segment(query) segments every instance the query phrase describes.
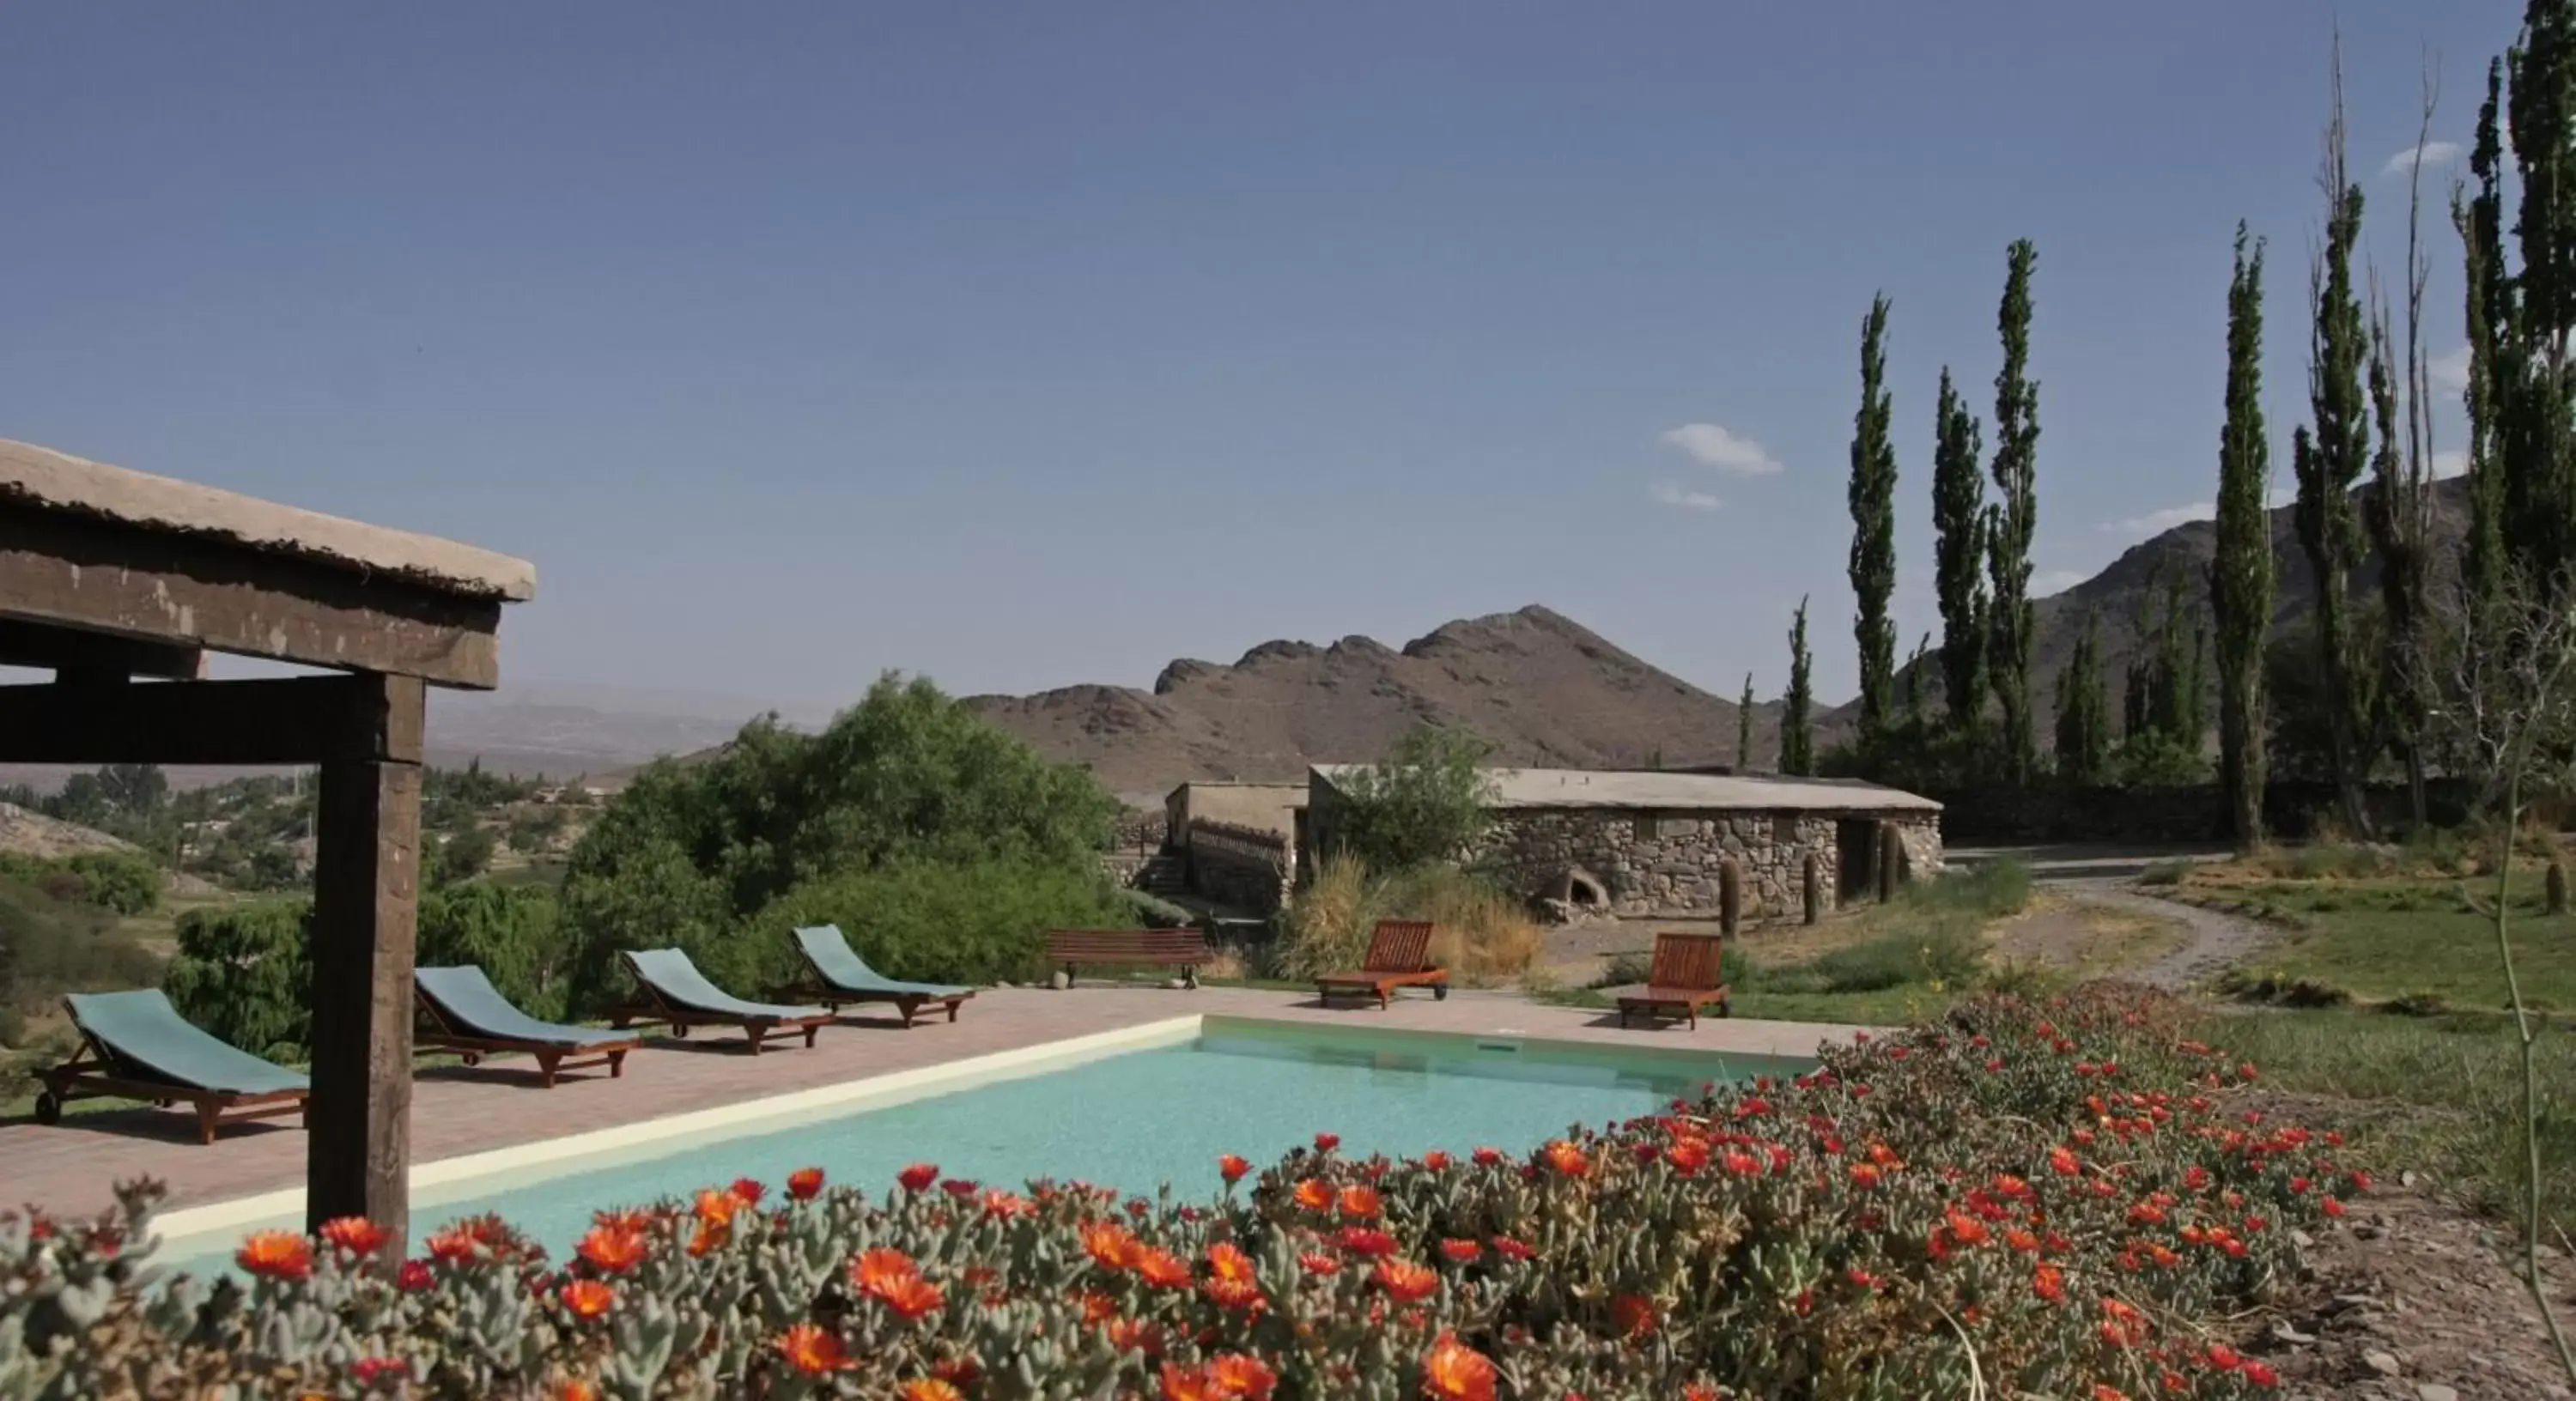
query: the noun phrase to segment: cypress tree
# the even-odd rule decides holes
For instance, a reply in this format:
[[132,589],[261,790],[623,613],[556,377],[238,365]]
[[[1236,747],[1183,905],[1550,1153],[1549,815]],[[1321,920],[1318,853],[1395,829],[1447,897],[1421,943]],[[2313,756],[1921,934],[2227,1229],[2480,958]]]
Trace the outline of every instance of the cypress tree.
[[[2463,244],[2466,277],[2465,320],[2470,361],[2463,401],[2467,419],[2468,523],[2460,561],[2463,614],[2474,621],[2492,618],[2503,593],[2506,565],[2504,537],[2504,467],[2499,450],[2503,376],[2509,359],[2511,281],[2504,264],[2501,191],[2503,155],[2500,126],[2504,61],[2492,61],[2469,164],[2479,188],[2474,198],[2455,190],[2452,206],[2453,222]],[[2468,644],[2483,645],[2474,635]]]
[[1737,769],[1743,772],[1751,772],[1753,767],[1753,723],[1755,701],[1753,675],[1749,670],[1745,678],[1740,699],[1736,757]]
[[2522,260],[2500,325],[2504,347],[2494,378],[2502,470],[2500,535],[2509,568],[2537,587],[2562,590],[2576,561],[2576,366],[2570,366],[2570,336],[2576,336],[2576,4],[2566,0],[2529,0],[2519,41],[2505,56],[2507,124],[2519,179],[2520,204],[2513,230]]
[[1789,635],[1791,651],[1791,671],[1781,719],[1779,772],[1788,775],[1810,775],[1813,771],[1813,742],[1810,721],[1812,703],[1807,621],[1808,600],[1802,596]]
[[1933,474],[1933,519],[1936,532],[1936,583],[1942,626],[1940,656],[1949,724],[1954,733],[1969,732],[1983,707],[1989,606],[1982,574],[1985,549],[1985,503],[1978,421],[1954,388],[1949,368],[1942,368],[1936,416],[1936,444]]
[[2034,614],[2029,596],[2030,552],[2036,524],[2035,481],[2037,425],[2037,384],[2028,378],[2030,286],[2036,256],[2034,244],[2024,238],[2009,246],[2007,283],[1997,315],[2004,362],[1996,381],[1996,441],[1991,471],[2000,499],[1987,509],[1988,570],[1991,590],[1989,672],[2003,717],[2005,759],[2011,781],[2027,783],[2035,753],[2030,687]]
[[2056,680],[2055,745],[2060,777],[2077,786],[2091,786],[2104,781],[2109,749],[2108,724],[2097,619],[2088,612],[2085,629]]
[[2267,769],[2264,671],[2274,607],[2274,570],[2266,496],[2269,480],[2268,441],[2261,400],[2263,242],[2254,240],[2249,252],[2247,226],[2239,221],[2228,301],[2228,364],[2221,443],[2215,554],[2209,570],[2210,607],[2215,621],[2220,711],[2221,783],[2232,832],[2240,847],[2251,849],[2262,837],[2263,792]]
[[1879,748],[1891,726],[1894,706],[1895,636],[1890,610],[1896,572],[1894,502],[1897,468],[1890,432],[1891,397],[1884,386],[1884,339],[1890,303],[1884,295],[1876,297],[1862,327],[1861,396],[1850,453],[1848,506],[1853,524],[1847,571],[1856,598],[1855,636],[1859,668],[1859,743],[1864,754]]
[[2297,532],[2315,583],[2320,703],[2325,706],[2332,767],[2346,822],[2354,835],[2368,837],[2373,830],[2360,787],[2365,764],[2359,722],[2369,711],[2357,702],[2365,681],[2354,664],[2350,582],[2360,551],[2350,494],[2369,458],[2371,430],[2363,383],[2367,331],[2352,280],[2352,254],[2362,224],[2363,194],[2346,172],[2339,39],[2334,66],[2331,113],[2321,183],[2327,194],[2326,240],[2310,265],[2312,323],[2309,381],[2312,423],[2296,430],[2293,445]]

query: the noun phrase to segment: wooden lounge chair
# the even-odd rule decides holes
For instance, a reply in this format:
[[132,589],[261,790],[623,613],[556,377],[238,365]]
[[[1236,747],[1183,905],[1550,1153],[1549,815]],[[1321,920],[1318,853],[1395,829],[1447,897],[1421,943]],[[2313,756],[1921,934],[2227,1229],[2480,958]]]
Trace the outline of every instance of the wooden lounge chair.
[[850,944],[837,925],[797,928],[792,932],[812,977],[775,995],[821,1004],[837,1015],[843,1005],[892,1003],[908,1029],[923,1007],[944,1008],[949,1022],[955,1022],[963,1002],[974,995],[973,988],[887,979],[872,969]]
[[1395,989],[1410,986],[1429,986],[1438,1000],[1445,1000],[1448,990],[1448,972],[1430,962],[1429,945],[1434,925],[1426,921],[1391,921],[1379,921],[1373,931],[1369,949],[1361,971],[1323,975],[1317,979],[1320,998],[1328,1002],[1337,995],[1362,996],[1373,994],[1385,1010]]
[[460,1051],[467,1066],[477,1065],[485,1055],[524,1053],[535,1058],[544,1088],[552,1088],[560,1071],[606,1065],[614,1079],[621,1076],[624,1057],[641,1044],[641,1038],[631,1033],[546,1023],[528,1016],[501,995],[478,965],[415,968],[416,1049]]
[[39,1123],[58,1123],[65,1101],[108,1096],[148,1101],[165,1108],[184,1101],[196,1109],[202,1143],[212,1144],[220,1124],[303,1114],[310,1087],[308,1077],[242,1051],[186,1022],[158,989],[66,996],[66,1005],[83,1043],[65,1064],[38,1073],[44,1087],[34,1108]]
[[1700,1007],[1714,1002],[1721,1017],[1730,1015],[1729,990],[1721,970],[1721,934],[1662,932],[1656,936],[1648,985],[1641,993],[1619,996],[1617,1006],[1623,1027],[1632,1013],[1642,1013],[1651,1018],[1686,1018],[1694,1029]]
[[812,1047],[817,1031],[834,1017],[820,1006],[753,1003],[730,996],[709,982],[680,948],[623,951],[622,956],[638,982],[640,1001],[617,1010],[611,1020],[619,1029],[638,1024],[662,1023],[670,1026],[675,1037],[685,1037],[691,1028],[701,1026],[735,1027],[745,1032],[752,1055],[761,1053],[765,1039],[773,1033],[803,1031],[805,1047]]
[[1186,988],[1198,987],[1198,968],[1214,957],[1202,932],[1195,929],[1056,929],[1045,934],[1045,947],[1048,963],[1062,971],[1069,986],[1084,967],[1170,967],[1178,970]]

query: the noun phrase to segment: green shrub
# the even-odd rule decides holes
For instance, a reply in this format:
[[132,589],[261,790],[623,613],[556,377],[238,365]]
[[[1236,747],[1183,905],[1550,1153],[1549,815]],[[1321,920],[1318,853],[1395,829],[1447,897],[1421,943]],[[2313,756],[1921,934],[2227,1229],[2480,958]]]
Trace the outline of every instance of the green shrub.
[[178,921],[178,953],[164,972],[163,989],[180,1014],[217,1038],[269,1059],[301,1061],[310,1043],[311,911],[310,901],[272,901],[227,908],[189,911]]
[[1824,1070],[1789,1081],[1716,1087],[1698,1103],[1515,1153],[1485,1150],[1353,1162],[1326,1135],[1211,1199],[1133,1198],[1076,1183],[940,1184],[933,1163],[906,1184],[744,1183],[609,1216],[560,1264],[492,1218],[431,1235],[425,1258],[375,1270],[362,1223],[339,1222],[324,1240],[260,1232],[237,1257],[252,1286],[213,1295],[191,1280],[155,1293],[136,1276],[159,1186],[126,1185],[123,1218],[0,1233],[0,1355],[21,1359],[0,1397],[126,1395],[148,1379],[186,1377],[192,1394],[351,1394],[360,1378],[422,1398],[908,1396],[997,1401],[1092,1397],[1663,1401],[1704,1395],[1903,1401],[1926,1397],[2155,1395],[2236,1401],[2275,1383],[2264,1363],[2212,1349],[2301,1274],[2300,1248],[2363,1183],[2316,1132],[2283,1125],[2245,1131],[2229,1062],[2174,1036],[2174,1004],[2093,990],[2044,1005],[1989,1000],[1884,1041],[1826,1051]]
[[432,891],[421,897],[416,961],[423,966],[473,964],[482,967],[498,991],[533,1017],[543,1020],[559,1020],[567,1011],[571,945],[552,890],[544,886],[498,884],[479,879]]
[[1122,903],[1146,927],[1168,929],[1186,928],[1196,923],[1198,916],[1187,908],[1156,896],[1145,890],[1124,886],[1113,888],[1112,898]]
[[144,915],[158,907],[165,878],[163,868],[142,855],[123,851],[95,851],[59,858],[39,858],[16,853],[0,853],[0,878],[33,885],[56,900],[89,904],[120,915]]
[[1346,854],[1383,873],[1466,859],[1491,824],[1490,783],[1480,767],[1492,747],[1467,732],[1426,726],[1411,732],[1383,763],[1348,772],[1336,784],[1333,855]]
[[[130,938],[115,930],[105,912],[96,906],[55,899],[33,885],[0,877],[0,1013],[10,1018],[50,1007],[64,992],[106,990],[150,985],[156,974],[156,961]],[[0,1027],[0,1044],[16,1045],[21,1032],[14,1027]]]
[[1052,865],[993,861],[967,866],[911,864],[817,881],[798,887],[745,924],[720,954],[722,968],[747,986],[767,987],[788,981],[801,971],[789,931],[798,926],[838,924],[860,955],[882,974],[899,979],[981,984],[1032,979],[1043,972],[1043,934],[1052,928],[1135,928],[1136,912],[1095,875]]

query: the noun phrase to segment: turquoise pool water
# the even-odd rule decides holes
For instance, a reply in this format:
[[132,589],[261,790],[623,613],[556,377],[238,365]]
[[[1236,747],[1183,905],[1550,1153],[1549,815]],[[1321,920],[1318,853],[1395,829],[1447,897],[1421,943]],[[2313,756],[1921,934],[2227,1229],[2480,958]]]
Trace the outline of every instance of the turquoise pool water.
[[1596,1126],[1648,1112],[1711,1081],[1800,1074],[1813,1060],[1631,1050],[1404,1033],[1324,1031],[1209,1018],[1196,1039],[767,1131],[628,1151],[618,1159],[480,1195],[428,1194],[414,1208],[414,1236],[461,1216],[497,1211],[560,1254],[579,1238],[595,1208],[644,1203],[749,1176],[777,1188],[794,1169],[820,1165],[834,1182],[882,1193],[907,1163],[933,1161],[948,1175],[1014,1187],[1034,1176],[1081,1179],[1149,1196],[1166,1182],[1184,1197],[1213,1197],[1220,1185],[1216,1159],[1231,1151],[1264,1166],[1320,1131],[1338,1133],[1347,1154],[1417,1155],[1436,1148],[1462,1154],[1482,1144],[1521,1152],[1579,1125]]

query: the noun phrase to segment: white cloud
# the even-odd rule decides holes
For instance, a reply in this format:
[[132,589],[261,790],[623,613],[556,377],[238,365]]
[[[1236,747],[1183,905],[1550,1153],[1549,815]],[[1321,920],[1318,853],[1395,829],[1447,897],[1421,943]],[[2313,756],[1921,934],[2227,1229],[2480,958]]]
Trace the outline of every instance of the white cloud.
[[2467,387],[2470,370],[2470,348],[2465,343],[2454,350],[2428,359],[2427,373],[2434,388],[2452,392],[2462,391]]
[[1780,473],[1784,468],[1760,443],[1714,423],[1694,422],[1660,434],[1660,442],[1680,449],[1700,465],[1737,477],[1755,477]]
[[2057,569],[2053,570],[2035,570],[2030,577],[2028,584],[2029,595],[2034,598],[2046,597],[2066,590],[2086,581],[2091,576],[2079,570]]
[[1682,509],[1705,512],[1719,510],[1723,505],[1722,499],[1712,494],[1687,488],[1677,482],[1667,480],[1656,483],[1651,492],[1653,499],[1662,505]]
[[2275,485],[2268,492],[2266,498],[2267,509],[2277,509],[2294,504],[2297,498],[2297,491],[2295,485]]
[[2215,518],[2216,510],[2215,503],[2204,501],[2150,512],[2140,516],[2100,524],[2095,528],[2101,532],[2140,537],[2151,536],[2185,523]]
[[2468,469],[2466,450],[2454,449],[2433,452],[2430,463],[2431,475],[2437,479],[2450,478],[2464,475]]
[[2464,153],[2464,147],[2453,141],[2427,141],[2419,148],[2402,149],[2390,157],[2381,172],[2382,178],[2408,174],[2419,164],[2425,168],[2443,167],[2457,162]]

